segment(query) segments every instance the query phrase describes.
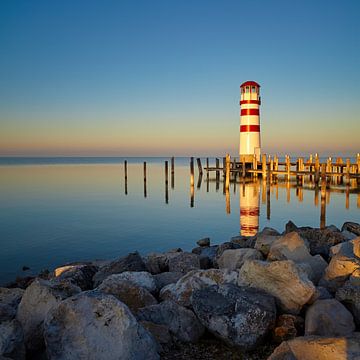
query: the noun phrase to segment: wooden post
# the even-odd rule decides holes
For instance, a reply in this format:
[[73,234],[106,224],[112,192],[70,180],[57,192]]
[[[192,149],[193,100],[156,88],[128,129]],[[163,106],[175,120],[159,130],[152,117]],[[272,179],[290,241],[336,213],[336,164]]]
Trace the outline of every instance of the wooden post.
[[209,169],[208,171],[209,167],[209,158],[206,158],[206,165],[207,169],[206,178],[206,191],[209,192]]
[[174,189],[174,185],[175,171],[175,161],[173,156],[171,159],[171,188]]
[[290,177],[291,163],[290,156],[288,155],[286,155],[286,163],[287,177],[287,181],[290,181]]
[[223,157],[223,175],[225,178],[226,172],[226,157]]
[[267,163],[266,158],[266,154],[263,154],[262,157],[262,175],[264,179],[265,179],[267,175],[266,170],[267,170],[266,167]]
[[349,184],[350,182],[350,158],[347,158],[346,161],[346,184]]
[[320,166],[318,154],[315,154],[315,184],[318,184],[320,179]]
[[168,161],[165,161],[165,201],[167,205],[168,203],[168,177],[169,173],[168,168]]
[[[257,160],[256,155],[253,155],[253,170],[257,170],[257,164],[258,164]],[[253,174],[256,179],[258,175],[256,171],[254,174],[253,172]]]
[[226,154],[226,163],[225,182],[225,188],[227,192],[229,190],[230,180],[230,167],[231,159],[229,154]]
[[297,186],[299,185],[300,181],[300,177],[298,173],[300,170],[300,158],[298,158],[296,162],[296,182]]
[[200,191],[201,187],[203,174],[201,173],[200,172],[198,176],[197,189],[199,189]]
[[143,165],[144,182],[144,198],[148,197],[147,196],[147,192],[146,179],[146,162],[144,162]]
[[216,173],[216,191],[220,190],[219,189],[219,183],[220,173],[218,169],[219,169],[220,165],[219,159],[217,157],[216,159],[216,170],[217,168]]
[[313,170],[313,165],[312,167],[313,160],[313,156],[311,153],[309,156],[309,164],[310,162],[309,170],[310,174],[309,179],[310,182],[312,182],[312,174],[311,174]]
[[194,186],[194,159],[192,156],[190,159],[190,185],[193,186]]
[[243,156],[242,159],[242,178],[245,178],[246,176],[246,169],[245,156]]
[[197,158],[197,163],[199,174],[201,174],[202,176],[203,172],[202,166],[201,162],[201,159],[199,158]]
[[128,179],[127,174],[127,160],[124,161],[124,166],[125,182],[125,195],[129,194],[128,193],[127,182]]

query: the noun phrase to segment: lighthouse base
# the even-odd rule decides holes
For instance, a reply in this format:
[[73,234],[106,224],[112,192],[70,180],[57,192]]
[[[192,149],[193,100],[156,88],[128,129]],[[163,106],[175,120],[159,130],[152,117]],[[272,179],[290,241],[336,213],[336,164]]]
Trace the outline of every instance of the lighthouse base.
[[251,163],[252,165],[254,158],[254,156],[256,156],[256,160],[259,161],[260,161],[260,151],[259,154],[255,154],[251,155],[247,154],[240,154],[239,156],[239,160],[240,162]]

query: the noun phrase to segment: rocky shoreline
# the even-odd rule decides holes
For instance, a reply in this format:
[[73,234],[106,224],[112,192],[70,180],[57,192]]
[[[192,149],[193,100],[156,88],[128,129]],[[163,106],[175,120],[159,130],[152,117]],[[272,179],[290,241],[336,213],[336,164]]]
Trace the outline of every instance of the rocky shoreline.
[[0,289],[0,359],[120,359],[124,360],[181,359],[267,359],[271,360],[314,359],[360,359],[360,224],[345,222],[341,230],[332,225],[324,229],[297,226],[290,221],[282,234],[272,228],[265,228],[254,237],[237,236],[220,245],[211,245],[208,238],[199,240],[191,253],[176,249],[163,253],[152,253],[142,257],[136,251],[116,260],[73,263],[57,268],[53,272],[19,280]]

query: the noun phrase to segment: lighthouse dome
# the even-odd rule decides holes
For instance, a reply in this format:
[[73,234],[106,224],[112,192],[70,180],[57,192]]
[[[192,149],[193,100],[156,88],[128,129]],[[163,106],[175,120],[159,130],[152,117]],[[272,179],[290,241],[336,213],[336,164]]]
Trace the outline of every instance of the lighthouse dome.
[[260,86],[257,82],[253,81],[247,81],[243,83],[239,86],[241,87],[250,86],[255,86],[260,87]]

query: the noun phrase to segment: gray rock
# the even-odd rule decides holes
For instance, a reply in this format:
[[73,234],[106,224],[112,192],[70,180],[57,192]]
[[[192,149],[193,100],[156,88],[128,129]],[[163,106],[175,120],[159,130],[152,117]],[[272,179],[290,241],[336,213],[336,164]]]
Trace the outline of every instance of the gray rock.
[[183,274],[179,272],[165,272],[159,274],[153,275],[156,285],[158,291],[159,291],[164,287],[170,284],[175,283],[183,276]]
[[247,260],[239,271],[239,278],[242,284],[260,289],[276,297],[283,311],[293,314],[299,313],[302,307],[311,300],[315,292],[315,288],[313,284],[308,278],[307,274],[300,267],[290,260],[268,262],[256,260]]
[[315,292],[312,298],[309,302],[309,304],[313,304],[315,301],[319,300],[332,299],[333,297],[327,289],[323,287],[319,286],[317,286],[315,290]]
[[237,284],[238,282],[239,275],[237,271],[232,271],[225,269],[210,269],[208,270],[194,270],[185,275],[177,281],[177,283],[165,286],[160,292],[160,298],[163,300],[172,300],[183,306],[191,307],[191,297],[194,290],[201,289],[210,285],[217,285],[227,283],[232,283]]
[[68,280],[49,280],[35,279],[29,287],[25,291],[19,305],[16,318],[20,323],[23,329],[24,333],[25,344],[27,348],[32,351],[38,350],[43,347],[43,322],[48,312],[64,299],[81,292],[81,289],[73,284]]
[[77,286],[83,290],[89,290],[93,288],[93,277],[98,270],[98,267],[92,265],[84,264],[77,264],[73,265],[67,265],[59,267],[54,270],[54,277],[61,279],[68,279]]
[[0,287],[0,321],[6,321],[11,320],[15,317],[17,310],[19,304],[23,295],[24,291],[23,289],[15,288],[4,288]]
[[62,302],[49,313],[46,319],[44,332],[48,358],[51,360],[66,359],[70,360],[74,359],[103,360],[122,359],[126,360],[159,359],[157,343],[153,337],[140,325],[127,307],[113,296],[93,291],[86,291]]
[[297,337],[289,341],[282,342],[279,347],[278,346],[267,360],[347,360],[358,360],[360,357],[360,333],[354,333],[350,336],[346,337],[329,337],[313,336]]
[[245,350],[250,350],[255,348],[264,338],[271,328],[275,325],[276,315],[276,310],[275,301],[273,297],[261,291],[247,287],[241,287],[231,284],[225,284],[218,286],[212,286],[194,291],[192,298],[192,306],[197,316],[203,324],[209,331],[229,344],[233,346],[238,346]]
[[139,310],[137,317],[139,321],[149,321],[159,325],[163,325],[167,326],[171,334],[177,339],[184,342],[196,342],[201,337],[204,332],[204,328],[191,310],[189,310],[184,307],[179,305],[172,301],[165,301],[160,304],[149,306]]
[[355,325],[351,314],[337,299],[328,299],[324,300],[318,300],[307,309],[305,320],[305,335],[335,336],[345,336],[351,334],[355,329]]
[[168,258],[166,254],[164,253],[150,253],[144,257],[144,261],[146,266],[147,271],[151,273],[152,274],[157,274],[168,271]]
[[233,242],[227,242],[220,244],[217,248],[215,257],[214,260],[213,259],[214,267],[218,267],[218,263],[217,262],[225,250],[232,249],[239,249],[242,247],[238,244]]
[[113,295],[122,302],[126,304],[134,314],[137,312],[139,308],[155,304],[157,304],[157,301],[151,293],[143,287],[136,284],[130,281],[122,279],[118,279],[117,277],[118,273],[108,277],[101,283],[97,289],[98,290],[104,293]]
[[258,235],[266,235],[279,236],[280,234],[276,229],[269,227],[264,227],[262,231],[260,231]]
[[230,242],[233,243],[242,248],[253,248],[256,240],[256,236],[245,236],[239,235],[237,236],[231,237]]
[[204,238],[199,240],[195,243],[199,246],[202,247],[209,247],[210,245],[210,238]]
[[168,326],[164,325],[160,325],[149,321],[139,321],[140,324],[150,333],[151,333],[156,340],[160,345],[168,345],[172,343],[172,337],[169,330]]
[[345,222],[343,225],[341,230],[344,231],[348,231],[356,235],[356,236],[360,236],[360,225],[359,223],[351,222]]
[[127,271],[146,271],[145,264],[138,252],[134,252],[129,254],[110,263],[100,268],[100,270],[94,275],[93,280],[95,287],[99,285],[105,278],[113,274],[121,273]]
[[214,246],[204,247],[199,247],[192,249],[192,253],[199,255],[200,264],[200,268],[203,269],[208,269],[214,267],[214,262],[216,255],[218,247],[218,245],[212,245]]
[[249,248],[242,248],[240,249],[233,249],[225,250],[222,254],[218,259],[217,262],[220,269],[225,268],[231,270],[240,269],[246,260],[253,259],[262,260],[263,258],[262,254],[258,250]]
[[184,274],[188,273],[189,271],[196,270],[200,269],[200,260],[198,255],[191,253],[185,252],[181,252],[174,256],[168,259],[168,267],[170,272],[180,272]]
[[13,320],[9,321],[5,321],[0,323],[0,357],[2,356],[10,358],[16,360],[21,360],[25,359],[25,348],[23,340],[23,332],[21,326],[17,320]]
[[338,289],[336,293],[335,297],[345,305],[352,314],[354,318],[356,325],[360,327],[360,286],[354,285],[349,281],[345,283],[345,285]]

